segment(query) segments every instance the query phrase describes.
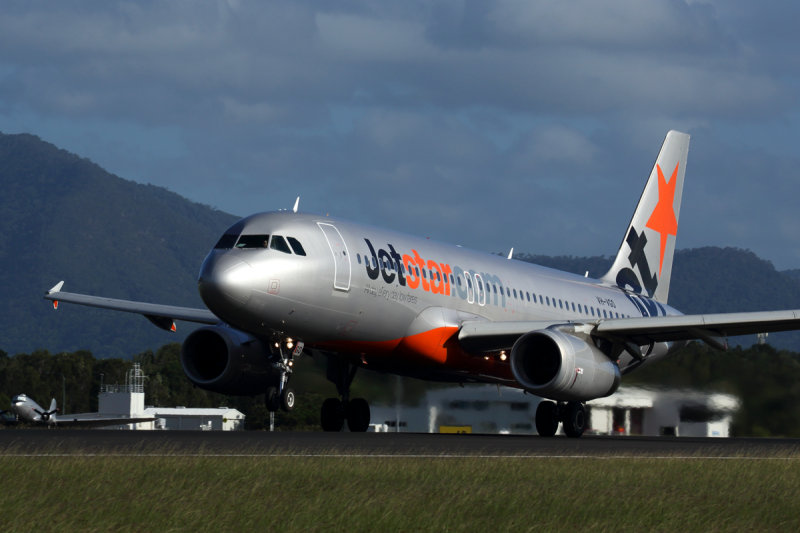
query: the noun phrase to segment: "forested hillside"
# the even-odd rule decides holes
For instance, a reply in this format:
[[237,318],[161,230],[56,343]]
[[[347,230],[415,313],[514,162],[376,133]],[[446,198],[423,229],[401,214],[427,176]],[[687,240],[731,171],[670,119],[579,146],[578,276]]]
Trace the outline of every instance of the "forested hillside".
[[0,349],[13,353],[44,348],[59,351],[90,350],[99,357],[128,357],[149,347],[154,349],[171,340],[179,340],[190,329],[184,326],[176,337],[160,331],[140,316],[69,306],[56,312],[40,297],[59,280],[66,280],[65,290],[187,306],[203,306],[196,291],[196,273],[205,254],[235,217],[189,201],[163,188],[131,182],[109,174],[95,164],[29,135],[0,135],[0,218],[3,230],[0,234]]
[[[140,316],[66,305],[56,313],[40,296],[61,279],[66,281],[65,290],[176,305],[201,306],[195,282],[200,263],[211,246],[236,217],[187,200],[163,188],[131,182],[109,174],[95,164],[29,135],[0,135],[0,217],[4,231],[0,232],[0,349],[12,354],[44,349],[56,352],[88,349],[97,357],[127,357],[183,338],[193,326],[180,322],[178,335],[161,332]],[[669,303],[687,313],[800,308],[800,276],[797,271],[777,272],[771,263],[743,249],[710,247],[676,252]],[[601,276],[610,265],[611,257],[548,257],[522,254],[516,258],[591,276]],[[771,334],[769,342],[781,348],[800,349],[800,334]],[[738,339],[745,347],[755,342],[755,336]]]

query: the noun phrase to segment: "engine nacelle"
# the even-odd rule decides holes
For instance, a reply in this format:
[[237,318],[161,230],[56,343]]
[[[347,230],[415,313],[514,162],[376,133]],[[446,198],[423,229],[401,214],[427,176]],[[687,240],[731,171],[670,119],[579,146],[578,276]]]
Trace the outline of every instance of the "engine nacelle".
[[183,343],[180,356],[183,369],[188,378],[199,387],[216,392],[232,395],[250,395],[262,393],[266,390],[271,368],[268,358],[269,350],[261,341],[243,332],[231,328],[218,326],[206,326],[198,329],[190,334]]
[[595,347],[576,336],[552,329],[529,332],[519,338],[512,347],[510,358],[511,369],[516,380],[528,391],[539,396],[562,401],[584,401],[613,394],[618,387],[621,377],[618,366]]

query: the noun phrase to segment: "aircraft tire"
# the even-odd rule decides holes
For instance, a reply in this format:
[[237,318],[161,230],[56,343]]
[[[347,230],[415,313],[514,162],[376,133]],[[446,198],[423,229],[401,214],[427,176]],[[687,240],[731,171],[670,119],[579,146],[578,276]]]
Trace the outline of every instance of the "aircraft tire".
[[281,395],[280,400],[280,408],[286,412],[290,412],[294,407],[296,398],[295,393],[291,387],[285,387]]
[[371,413],[368,402],[362,398],[355,398],[348,403],[347,416],[347,423],[348,427],[351,432],[366,432],[369,427]]
[[583,435],[586,428],[587,420],[585,408],[581,402],[572,401],[567,403],[563,424],[564,432],[568,437],[577,438]]
[[328,398],[323,403],[321,409],[321,425],[323,430],[327,432],[337,432],[342,430],[345,418],[344,408],[342,402],[337,398]]
[[536,428],[539,435],[543,437],[550,437],[554,436],[558,428],[557,407],[555,403],[551,401],[544,400],[539,403],[536,411],[535,420]]

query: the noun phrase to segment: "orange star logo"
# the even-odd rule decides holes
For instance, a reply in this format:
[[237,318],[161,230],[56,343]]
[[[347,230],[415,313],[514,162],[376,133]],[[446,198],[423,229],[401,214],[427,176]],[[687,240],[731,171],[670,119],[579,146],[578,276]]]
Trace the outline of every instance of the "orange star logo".
[[660,165],[656,165],[658,174],[658,193],[659,197],[658,202],[645,226],[660,234],[660,256],[659,277],[661,277],[661,271],[663,267],[663,263],[667,241],[669,235],[677,236],[677,220],[674,210],[674,198],[677,172],[679,163],[677,163],[668,184],[666,181]]

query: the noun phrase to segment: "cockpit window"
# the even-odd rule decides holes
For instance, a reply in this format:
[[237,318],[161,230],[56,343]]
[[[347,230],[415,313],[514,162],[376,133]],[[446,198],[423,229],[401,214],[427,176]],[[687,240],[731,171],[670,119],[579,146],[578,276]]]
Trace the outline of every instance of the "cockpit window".
[[260,234],[258,235],[242,235],[236,244],[236,248],[242,249],[245,248],[266,248],[268,245],[269,235]]
[[277,235],[273,235],[272,239],[270,242],[270,248],[276,250],[289,254],[292,253],[284,237]]
[[216,244],[214,248],[217,249],[228,249],[233,248],[238,238],[238,234],[233,234],[225,233],[219,240]]
[[306,256],[306,253],[300,242],[296,238],[292,237],[287,237],[287,239],[292,248],[295,254],[302,256]]

